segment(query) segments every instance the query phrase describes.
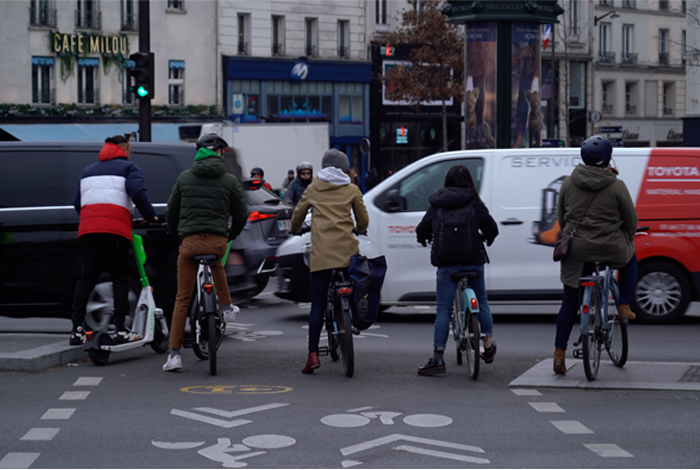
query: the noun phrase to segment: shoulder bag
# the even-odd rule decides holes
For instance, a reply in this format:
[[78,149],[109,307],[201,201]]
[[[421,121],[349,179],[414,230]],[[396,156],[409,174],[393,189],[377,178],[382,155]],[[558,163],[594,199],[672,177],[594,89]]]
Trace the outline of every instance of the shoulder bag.
[[556,242],[554,246],[553,257],[553,261],[557,262],[563,260],[566,256],[568,252],[571,238],[584,218],[588,211],[592,203],[596,197],[598,193],[597,191],[592,197],[579,221],[569,235],[564,235]]

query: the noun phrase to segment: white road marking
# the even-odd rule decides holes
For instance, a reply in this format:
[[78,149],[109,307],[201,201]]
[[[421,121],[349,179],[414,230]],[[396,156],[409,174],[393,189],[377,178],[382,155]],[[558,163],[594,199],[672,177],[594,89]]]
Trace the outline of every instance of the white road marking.
[[420,310],[428,310],[434,308],[430,306],[417,305],[413,308]]
[[542,396],[542,395],[539,391],[532,389],[511,389],[511,390],[515,395],[520,396]]
[[532,402],[528,404],[539,412],[547,413],[560,412],[566,412],[555,403]]
[[51,408],[53,409],[48,409],[40,419],[43,420],[66,420],[70,418],[76,410],[75,408]]
[[228,429],[250,423],[254,421],[242,419],[230,421],[226,421],[214,418],[180,410],[174,409],[171,410],[171,414],[182,417],[198,421]]
[[50,441],[57,435],[61,428],[32,428],[22,437],[19,439],[25,441]]
[[0,469],[20,469],[29,468],[40,455],[40,453],[30,453],[10,452],[5,455],[0,462]]
[[173,443],[158,441],[152,441],[152,445],[161,449],[176,450],[190,449],[195,448],[201,446],[205,444],[205,442],[181,442]]
[[355,466],[360,465],[364,462],[352,460],[346,460],[342,462],[341,463],[343,468],[349,468]]
[[84,400],[88,397],[91,392],[89,391],[71,391],[67,392],[64,392],[59,399],[60,400]]
[[348,428],[364,426],[370,422],[370,418],[363,416],[348,414],[336,414],[332,415],[327,415],[320,419],[322,423],[329,426],[343,428]]
[[372,406],[364,406],[366,407],[355,408],[355,409],[348,410],[346,411],[350,413],[354,412],[357,412],[370,410],[376,408]]
[[81,377],[72,385],[77,386],[96,386],[100,384],[100,382],[104,379],[101,377]]
[[377,337],[386,338],[390,337],[388,335],[371,333],[367,333],[363,331],[357,337],[359,338],[372,336],[370,337]]
[[387,444],[403,440],[411,442],[450,448],[459,450],[463,450],[472,452],[485,453],[484,450],[478,447],[454,443],[442,441],[399,434],[392,434],[384,437],[375,439],[358,444],[346,447],[341,449],[341,453],[345,456],[350,455]]
[[487,459],[479,458],[458,454],[437,451],[406,445],[402,445],[394,448],[396,450],[401,450],[413,453],[442,458],[466,462],[481,464],[488,464],[491,462]]
[[628,458],[633,457],[633,455],[614,444],[584,444],[584,448],[585,447],[603,457],[622,458]]
[[565,434],[593,434],[594,432],[588,428],[578,421],[568,421],[564,420],[562,421],[550,421],[554,426]]
[[296,440],[290,437],[281,435],[258,435],[246,437],[242,441],[242,443],[247,446],[255,448],[270,449],[277,449],[291,446],[295,444]]
[[362,415],[369,418],[379,418],[382,424],[389,425],[394,425],[393,418],[398,417],[404,413],[398,412],[363,412]]
[[287,406],[290,404],[275,403],[264,405],[238,410],[232,411],[228,411],[206,407],[194,408],[196,411],[200,411],[205,412],[219,416],[230,418],[256,412],[279,408],[282,407]]
[[453,420],[446,416],[434,414],[413,414],[403,418],[404,423],[414,426],[427,428],[442,427],[450,425]]
[[281,331],[269,330],[265,330],[263,331],[254,331],[253,334],[263,336],[274,336],[281,335],[285,334]]
[[238,461],[246,458],[265,454],[265,451],[248,453],[235,456],[230,455],[228,452],[235,452],[240,451],[239,445],[237,444],[231,448],[231,441],[227,438],[218,438],[217,444],[200,450],[197,452],[201,455],[214,461],[222,463],[225,468],[241,468],[247,466],[247,463]]

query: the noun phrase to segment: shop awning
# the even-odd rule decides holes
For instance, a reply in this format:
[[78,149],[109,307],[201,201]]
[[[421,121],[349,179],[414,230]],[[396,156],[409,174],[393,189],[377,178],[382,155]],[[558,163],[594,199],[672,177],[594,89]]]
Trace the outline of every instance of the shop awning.
[[[104,142],[105,138],[116,135],[121,135],[138,131],[138,123],[81,124],[77,123],[69,124],[0,124],[0,129],[21,141],[91,141]],[[179,139],[178,128],[182,125],[202,123],[153,123],[151,127],[152,142],[179,143],[184,141]]]

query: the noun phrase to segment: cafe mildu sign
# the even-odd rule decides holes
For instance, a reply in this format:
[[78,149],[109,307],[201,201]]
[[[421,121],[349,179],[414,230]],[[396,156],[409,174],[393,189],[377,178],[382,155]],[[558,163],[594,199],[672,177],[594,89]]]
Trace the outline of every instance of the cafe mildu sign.
[[128,39],[125,35],[117,36],[104,36],[84,34],[64,34],[56,32],[52,36],[52,42],[51,46],[53,51],[58,54],[65,54],[63,53],[76,54],[95,53],[111,55],[119,55],[126,57],[129,51],[128,46]]

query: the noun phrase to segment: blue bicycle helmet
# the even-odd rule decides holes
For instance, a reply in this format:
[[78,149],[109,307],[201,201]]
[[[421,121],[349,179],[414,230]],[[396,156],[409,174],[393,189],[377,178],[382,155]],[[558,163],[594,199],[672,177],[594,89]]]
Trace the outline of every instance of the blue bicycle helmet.
[[608,139],[601,135],[594,135],[583,142],[581,149],[581,155],[582,159],[586,165],[601,167],[607,167],[611,159],[613,149],[611,144]]

